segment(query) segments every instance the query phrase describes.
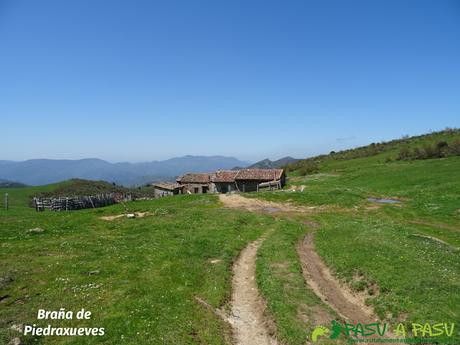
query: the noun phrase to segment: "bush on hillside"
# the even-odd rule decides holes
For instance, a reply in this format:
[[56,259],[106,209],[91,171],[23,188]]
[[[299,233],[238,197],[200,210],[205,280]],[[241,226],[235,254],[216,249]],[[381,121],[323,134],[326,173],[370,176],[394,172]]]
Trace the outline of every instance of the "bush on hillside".
[[448,143],[445,141],[439,141],[436,145],[438,149],[442,150],[443,149],[447,149],[448,147]]
[[[308,174],[308,169],[304,168],[305,162],[312,162],[321,163],[330,160],[348,160],[373,156],[386,152],[391,153],[391,157],[386,157],[385,162],[390,161],[393,159],[399,160],[423,159],[444,157],[456,155],[460,155],[460,139],[450,138],[454,136],[460,137],[460,129],[454,128],[447,128],[441,131],[412,137],[404,136],[402,138],[386,142],[372,143],[370,145],[339,151],[332,151],[327,155],[321,155],[296,161],[285,166],[286,172],[299,171],[302,169],[302,173]],[[422,147],[423,143],[435,141],[434,136],[438,137],[442,136],[448,140],[440,140],[435,144]],[[410,145],[416,147],[410,149]],[[396,152],[396,158],[393,153]]]
[[416,147],[417,148],[414,148],[412,155],[413,159],[425,159],[427,158],[425,150],[424,150],[420,148]]
[[412,153],[411,153],[410,149],[406,146],[405,146],[400,149],[397,159],[400,160],[405,160],[410,158]]
[[319,168],[318,164],[314,161],[306,161],[298,170],[300,175],[303,176],[312,174],[317,173],[319,172]]
[[449,153],[452,155],[460,156],[460,139],[456,139],[458,140],[453,141],[449,147]]
[[425,151],[425,155],[427,159],[432,158],[436,158],[437,154],[436,146],[428,145],[424,145],[423,148],[424,153]]
[[440,141],[432,145],[428,144],[421,147],[416,147],[412,150],[406,146],[401,148],[398,155],[397,160],[409,160],[430,159],[441,158],[451,156],[460,155],[460,140],[456,140],[449,145],[446,141]]
[[296,170],[297,168],[297,167],[294,163],[290,163],[285,166],[284,165],[284,169],[287,171],[285,172],[291,172]]

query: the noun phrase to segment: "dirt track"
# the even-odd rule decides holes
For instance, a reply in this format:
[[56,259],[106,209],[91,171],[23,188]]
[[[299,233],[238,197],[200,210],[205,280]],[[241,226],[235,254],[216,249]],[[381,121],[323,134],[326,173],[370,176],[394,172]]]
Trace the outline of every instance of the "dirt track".
[[360,322],[368,322],[373,318],[373,313],[372,309],[366,306],[363,299],[352,293],[349,289],[345,287],[336,279],[332,275],[329,269],[317,253],[316,253],[313,240],[314,238],[314,233],[309,233],[297,247],[297,252],[299,256],[305,281],[321,300],[335,310],[342,317],[355,323]]
[[319,212],[329,208],[321,206],[309,206],[311,207],[294,205],[287,203],[277,203],[258,199],[242,197],[241,195],[235,194],[220,194],[219,198],[226,208],[232,208],[245,209],[249,211],[256,212],[270,213],[283,212],[294,213],[311,214]]
[[[297,247],[297,252],[299,256],[305,281],[320,298],[340,315],[344,318],[354,322],[363,321],[370,321],[374,318],[372,309],[365,305],[364,301],[364,297],[352,293],[350,289],[344,286],[335,278],[316,251],[314,245],[314,233],[309,233]],[[318,207],[295,206],[288,204],[270,202],[258,199],[246,198],[236,194],[231,195],[220,195],[220,199],[225,207],[243,209],[254,212],[260,212],[272,214],[275,212],[284,212],[299,215],[308,215],[323,210]],[[256,252],[259,245],[251,249],[255,252],[249,255],[248,259],[253,261],[249,264],[255,267]],[[234,274],[236,279],[243,273],[235,269]],[[244,293],[238,295],[241,300],[245,298]],[[254,281],[253,289],[257,288]],[[232,299],[232,304],[238,301]]]
[[263,300],[259,295],[255,279],[255,264],[257,251],[264,239],[261,238],[256,241],[249,244],[246,248],[242,250],[238,258],[233,267],[233,273],[231,305],[231,313],[227,320],[232,326],[235,343],[239,345],[274,345],[278,344],[277,340],[269,334],[269,322],[264,316],[265,304]]

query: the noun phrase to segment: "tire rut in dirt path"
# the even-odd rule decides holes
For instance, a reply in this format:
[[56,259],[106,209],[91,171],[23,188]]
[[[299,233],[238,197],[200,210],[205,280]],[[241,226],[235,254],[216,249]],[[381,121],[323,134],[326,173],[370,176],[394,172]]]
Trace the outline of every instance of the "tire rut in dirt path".
[[[371,321],[379,321],[371,307],[365,304],[365,296],[353,293],[350,288],[340,283],[317,253],[313,241],[315,232],[309,232],[296,247],[302,269],[302,273],[307,284],[322,301],[338,313],[340,317],[352,323],[367,323]],[[326,211],[339,211],[343,213],[343,209],[327,206],[299,206],[286,203],[280,203],[257,199],[248,198],[235,194],[230,195],[218,195],[225,207],[269,214],[280,211],[284,216],[317,214]],[[269,335],[267,324],[262,321],[262,325],[259,332],[263,335],[258,343],[251,330],[244,329],[235,331],[246,335],[241,342],[238,337],[236,345],[248,344],[277,344],[273,337],[263,338]],[[257,250],[265,237],[261,237],[258,241],[252,243],[241,253],[241,257],[248,255],[253,257],[254,268],[250,276],[255,277],[255,258]],[[257,314],[263,321],[263,311],[265,307],[263,300],[259,297],[259,301],[255,304],[260,306],[255,309]],[[243,309],[246,302],[237,295],[232,295],[232,306],[241,305]],[[251,287],[245,287],[257,294],[257,286],[253,277]],[[315,222],[305,219],[304,224],[314,228],[318,226]],[[247,326],[251,321],[247,319],[239,321]],[[233,316],[238,319],[238,310],[235,306]],[[242,253],[246,250],[250,250],[251,254]],[[251,245],[255,245],[255,249],[249,249]],[[236,277],[236,267],[234,266],[234,273]],[[385,339],[392,336],[384,335]],[[227,320],[233,325],[232,321]],[[394,344],[403,345],[401,343]]]
[[[372,308],[365,305],[364,298],[355,294],[347,287],[342,285],[332,274],[327,266],[316,252],[313,244],[314,232],[310,232],[297,247],[297,252],[300,260],[305,281],[320,299],[332,308],[342,317],[350,321],[357,322],[363,322],[375,319]],[[286,211],[292,214],[299,214],[304,215],[314,213],[322,210],[309,207],[295,206],[284,203],[276,203],[263,200],[248,198],[235,194],[230,195],[220,195],[220,199],[226,207],[233,208],[240,208],[255,212],[260,211],[266,213],[272,213],[271,210],[275,208],[281,211]]]
[[299,256],[305,281],[319,297],[342,317],[355,323],[360,322],[368,322],[375,319],[372,309],[364,304],[364,299],[352,293],[350,289],[341,285],[339,281],[333,276],[329,269],[315,250],[314,243],[314,233],[309,233],[297,247],[297,252]]
[[231,313],[226,318],[232,327],[235,344],[240,345],[274,345],[278,344],[277,340],[270,334],[270,321],[267,320],[264,314],[265,308],[265,302],[259,294],[255,278],[256,268],[256,259],[257,251],[264,240],[263,236],[243,249],[233,267],[232,293],[230,305],[231,305]]

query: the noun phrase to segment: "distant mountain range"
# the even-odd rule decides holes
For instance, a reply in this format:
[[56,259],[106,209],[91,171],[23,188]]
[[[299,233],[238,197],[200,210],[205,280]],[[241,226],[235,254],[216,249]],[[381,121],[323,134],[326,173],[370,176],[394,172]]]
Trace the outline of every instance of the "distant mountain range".
[[262,169],[279,168],[283,167],[288,164],[296,161],[299,160],[294,158],[287,156],[280,159],[273,161],[269,160],[268,158],[255,163],[249,166],[248,168],[258,168]]
[[26,187],[26,185],[21,183],[16,182],[2,179],[0,179],[0,188],[17,188]]
[[237,166],[246,167],[249,163],[231,157],[217,156],[186,156],[160,161],[156,161],[141,163],[112,163],[99,159],[64,160],[36,159],[18,162],[14,161],[0,161],[0,179],[17,182],[29,185],[40,185],[53,183],[73,178],[96,180],[103,180],[127,186],[141,185],[150,182],[164,180],[173,180],[178,176],[187,172],[205,172],[231,168]]

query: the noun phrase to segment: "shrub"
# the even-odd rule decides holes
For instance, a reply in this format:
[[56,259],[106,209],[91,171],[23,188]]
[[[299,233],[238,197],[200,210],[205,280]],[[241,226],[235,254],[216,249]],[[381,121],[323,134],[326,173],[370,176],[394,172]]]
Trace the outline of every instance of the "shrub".
[[286,165],[285,169],[286,169],[287,172],[291,172],[296,170],[296,169],[295,165],[291,163],[291,164]]
[[441,141],[436,144],[432,145],[425,145],[424,148],[426,158],[440,158],[444,157],[448,154],[447,149],[448,151],[448,146],[446,142]]
[[425,159],[427,158],[424,150],[421,149],[417,147],[413,149],[413,154],[412,154],[414,159]]
[[401,148],[398,155],[398,160],[405,160],[410,158],[411,157],[411,153],[410,149],[406,146],[405,146]]
[[460,139],[456,139],[458,140],[453,141],[449,147],[449,153],[452,155],[460,156]]
[[439,157],[445,157],[449,155],[449,146],[447,142],[445,141],[439,141],[436,146],[439,151]]
[[423,149],[425,157],[425,158],[429,159],[430,158],[435,158],[437,154],[435,146],[428,145],[424,145]]
[[299,169],[299,173],[302,177],[303,176],[310,174],[313,174],[319,172],[319,168],[318,164],[314,161],[305,161],[301,166]]
[[445,141],[439,141],[436,145],[438,149],[443,149],[448,148],[448,143]]

